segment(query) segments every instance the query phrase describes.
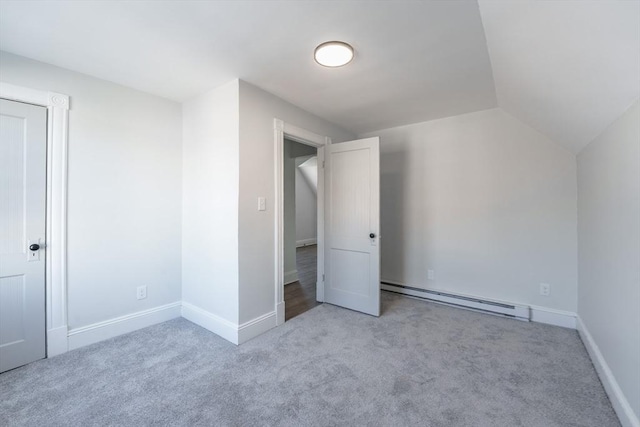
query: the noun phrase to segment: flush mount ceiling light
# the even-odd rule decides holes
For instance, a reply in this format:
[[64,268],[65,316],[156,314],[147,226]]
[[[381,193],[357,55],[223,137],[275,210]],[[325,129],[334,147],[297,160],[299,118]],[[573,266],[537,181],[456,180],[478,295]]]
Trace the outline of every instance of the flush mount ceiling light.
[[319,45],[314,52],[314,58],[318,64],[328,67],[339,67],[347,64],[354,58],[354,50],[349,44],[339,41],[329,41]]

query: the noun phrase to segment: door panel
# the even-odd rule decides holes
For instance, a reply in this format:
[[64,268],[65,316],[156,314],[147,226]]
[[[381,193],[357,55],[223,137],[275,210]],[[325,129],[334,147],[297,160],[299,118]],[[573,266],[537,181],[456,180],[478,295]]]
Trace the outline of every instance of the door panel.
[[368,236],[370,231],[370,214],[371,184],[369,180],[370,172],[370,163],[368,153],[360,150],[341,152],[333,152],[331,158],[332,184],[332,200],[333,206],[331,219],[334,236],[357,241],[364,235]]
[[[14,117],[1,114],[0,119],[0,136],[2,143],[0,154],[0,164],[3,170],[1,174],[2,178],[0,213],[3,219],[0,223],[2,237],[0,241],[0,255],[17,253],[22,250],[25,242],[24,227],[14,226],[21,222],[24,217],[24,206],[25,202],[24,191],[25,180],[24,173],[24,154],[25,144],[23,138],[25,119],[21,117]],[[5,143],[5,141],[12,141],[12,143]]]
[[365,252],[359,252],[334,248],[331,252],[332,273],[331,278],[331,288],[337,290],[363,296],[368,297],[370,293],[370,288],[367,280],[361,280],[360,271],[368,272],[370,268],[369,254]]
[[326,231],[327,241],[325,245],[327,263],[325,285],[325,302],[377,316],[380,311],[380,293],[379,196],[379,138],[369,138],[331,145],[327,147],[325,171],[327,208],[326,223]]
[[[0,100],[0,373],[45,357],[45,254],[46,170],[46,108],[7,100]],[[39,244],[40,249],[30,250],[30,244]]]

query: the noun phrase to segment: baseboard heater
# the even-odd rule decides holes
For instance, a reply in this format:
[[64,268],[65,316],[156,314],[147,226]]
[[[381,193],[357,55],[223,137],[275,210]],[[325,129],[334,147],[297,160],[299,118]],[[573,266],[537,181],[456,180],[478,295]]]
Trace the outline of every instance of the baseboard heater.
[[438,291],[419,288],[382,281],[381,284],[381,289],[387,291],[417,298],[436,302],[481,312],[513,318],[525,321],[530,321],[530,307],[522,305],[511,304],[481,299]]

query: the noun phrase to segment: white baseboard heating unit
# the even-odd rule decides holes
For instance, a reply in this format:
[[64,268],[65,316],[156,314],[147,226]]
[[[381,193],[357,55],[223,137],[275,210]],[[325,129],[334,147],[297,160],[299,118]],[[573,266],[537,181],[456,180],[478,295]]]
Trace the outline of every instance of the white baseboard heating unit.
[[445,304],[476,311],[513,318],[525,321],[530,321],[530,310],[529,306],[499,302],[481,299],[474,297],[459,295],[432,290],[419,288],[383,281],[381,283],[381,289],[386,291]]

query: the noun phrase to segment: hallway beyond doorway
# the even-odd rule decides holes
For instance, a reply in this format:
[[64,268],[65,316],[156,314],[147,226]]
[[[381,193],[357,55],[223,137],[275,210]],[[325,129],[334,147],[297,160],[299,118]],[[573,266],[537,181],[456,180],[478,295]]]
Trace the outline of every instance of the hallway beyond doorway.
[[316,301],[317,257],[317,245],[308,245],[296,249],[296,266],[298,274],[298,281],[285,285],[284,293],[285,307],[285,321],[305,312],[321,304]]

